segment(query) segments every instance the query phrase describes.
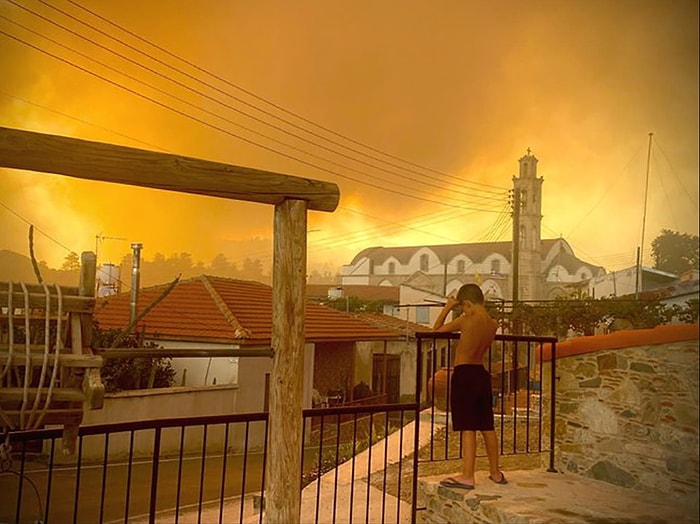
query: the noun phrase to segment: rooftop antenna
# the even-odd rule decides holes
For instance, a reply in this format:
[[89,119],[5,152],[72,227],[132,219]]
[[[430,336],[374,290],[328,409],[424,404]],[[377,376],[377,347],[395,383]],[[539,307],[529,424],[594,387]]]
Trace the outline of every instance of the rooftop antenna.
[[97,259],[99,255],[99,249],[100,243],[106,240],[112,240],[127,241],[127,238],[122,237],[106,236],[101,233],[95,235],[95,254]]

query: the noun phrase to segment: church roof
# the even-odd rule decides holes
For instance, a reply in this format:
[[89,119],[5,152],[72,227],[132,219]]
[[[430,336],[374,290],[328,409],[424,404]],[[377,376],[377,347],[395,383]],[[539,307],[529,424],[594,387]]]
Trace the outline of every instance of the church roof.
[[[388,247],[377,246],[364,249],[355,256],[350,265],[354,265],[364,258],[367,258],[378,265],[393,257],[401,264],[407,264],[417,251],[424,248],[432,250],[443,263],[448,262],[458,255],[466,256],[475,263],[483,262],[489,255],[499,254],[511,263],[512,249],[512,241],[498,241],[496,242],[466,243],[439,245]],[[554,265],[559,264],[572,273],[576,272],[580,267],[584,265],[596,270],[602,270],[603,268],[584,261],[575,256],[567,242],[559,237],[555,239],[542,239],[541,244],[541,252],[544,259],[548,258],[550,251],[558,245],[560,250],[552,259],[545,271]]]
[[381,264],[392,257],[402,264],[407,264],[417,251],[424,248],[430,249],[439,257],[442,262],[451,260],[456,256],[462,254],[477,262],[484,260],[489,255],[495,253],[501,254],[510,261],[511,241],[502,241],[498,242],[468,243],[438,245],[416,246],[386,247],[378,246],[367,248],[357,254],[352,261],[351,266],[364,258],[368,258],[376,264]]

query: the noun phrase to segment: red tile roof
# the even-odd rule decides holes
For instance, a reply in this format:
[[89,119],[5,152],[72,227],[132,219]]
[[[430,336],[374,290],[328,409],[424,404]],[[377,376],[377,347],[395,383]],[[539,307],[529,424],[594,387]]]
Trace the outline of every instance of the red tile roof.
[[363,313],[355,313],[355,317],[379,327],[396,331],[405,337],[407,334],[411,337],[415,337],[415,332],[432,332],[431,327],[402,319],[381,313],[361,312]]
[[[155,306],[137,326],[136,331],[142,332],[149,338],[205,342],[232,343],[247,345],[266,345],[270,343],[272,327],[272,289],[263,283],[203,275],[199,277],[179,282],[168,296]],[[399,334],[393,330],[380,328],[331,308],[307,302],[306,309],[306,341],[311,342],[335,341],[388,340],[400,338]],[[129,323],[130,305],[130,295],[126,293],[98,300],[95,310],[96,319],[101,329],[123,329]],[[141,311],[162,294],[168,285],[140,289],[136,311]]]

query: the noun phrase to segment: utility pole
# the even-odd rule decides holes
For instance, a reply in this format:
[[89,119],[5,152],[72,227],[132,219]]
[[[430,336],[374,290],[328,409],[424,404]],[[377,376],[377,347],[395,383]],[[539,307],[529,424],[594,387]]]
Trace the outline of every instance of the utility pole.
[[519,295],[519,269],[520,235],[520,214],[521,200],[520,189],[514,188],[514,195],[513,220],[513,245],[512,276],[512,313],[514,318],[512,324],[512,328],[515,334],[520,333],[520,326],[517,320],[517,314]]
[[512,282],[512,300],[514,307],[519,298],[519,273],[520,229],[520,190],[516,188],[514,192],[513,219],[513,239]]
[[447,295],[447,287],[448,267],[447,252],[447,248],[443,248],[444,258],[444,262],[443,283],[443,296],[446,297]]

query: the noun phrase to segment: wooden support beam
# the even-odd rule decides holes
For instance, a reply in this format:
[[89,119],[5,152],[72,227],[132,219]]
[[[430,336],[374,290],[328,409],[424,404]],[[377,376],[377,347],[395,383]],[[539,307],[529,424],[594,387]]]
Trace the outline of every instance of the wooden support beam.
[[306,203],[300,200],[286,200],[275,207],[274,222],[274,260],[273,265],[272,344],[274,352],[270,384],[268,437],[264,521],[271,524],[300,522],[301,492],[300,483],[303,415],[302,417],[305,301],[307,212]]
[[[67,388],[54,388],[51,395],[51,400],[56,401],[83,402],[85,399],[83,392],[79,389]],[[25,388],[21,387],[11,388],[0,388],[0,400],[23,401]],[[37,394],[38,388],[27,388],[28,398],[33,401]],[[48,388],[42,388],[40,392],[40,399],[43,403],[48,393]]]
[[276,205],[280,204],[287,198],[305,200],[309,209],[333,212],[339,203],[339,190],[336,184],[227,164],[170,154],[9,128],[0,126],[0,167],[59,174],[85,179],[116,183]]
[[[94,310],[95,301],[94,297],[83,297],[75,295],[63,295],[63,313],[74,312],[82,312],[89,313]],[[46,305],[46,296],[43,289],[39,292],[29,294],[29,308],[45,309]],[[15,308],[24,308],[25,302],[24,294],[19,286],[15,286],[13,293],[13,304]],[[2,290],[3,283],[0,283],[0,307],[7,307],[9,303],[9,293],[6,282]],[[58,307],[57,296],[54,288],[49,287],[50,295],[50,304],[51,312],[55,313]],[[15,316],[15,319],[19,318],[24,323],[24,314],[20,316]],[[43,314],[40,319],[44,322],[45,318]],[[37,286],[27,286],[30,290]]]
[[[96,273],[97,269],[96,254],[92,252],[81,252],[81,263],[79,289],[80,296],[94,298],[96,290]],[[88,348],[92,348],[93,328],[93,311],[89,313],[81,313],[79,316],[82,329],[82,353],[86,353]],[[75,347],[73,351],[75,354]]]
[[[76,355],[69,353],[61,353],[58,358],[60,367],[83,368],[102,368],[104,363],[103,357],[90,355]],[[26,366],[27,357],[25,352],[20,353],[16,348],[12,356],[11,365],[14,367],[22,367]],[[41,367],[44,358],[42,345],[42,354],[37,352],[30,355],[30,366]],[[5,350],[0,352],[0,365],[5,366],[9,358],[9,352]],[[47,357],[47,364],[52,367],[56,359],[55,353],[50,353]],[[24,349],[23,344],[18,348]]]

